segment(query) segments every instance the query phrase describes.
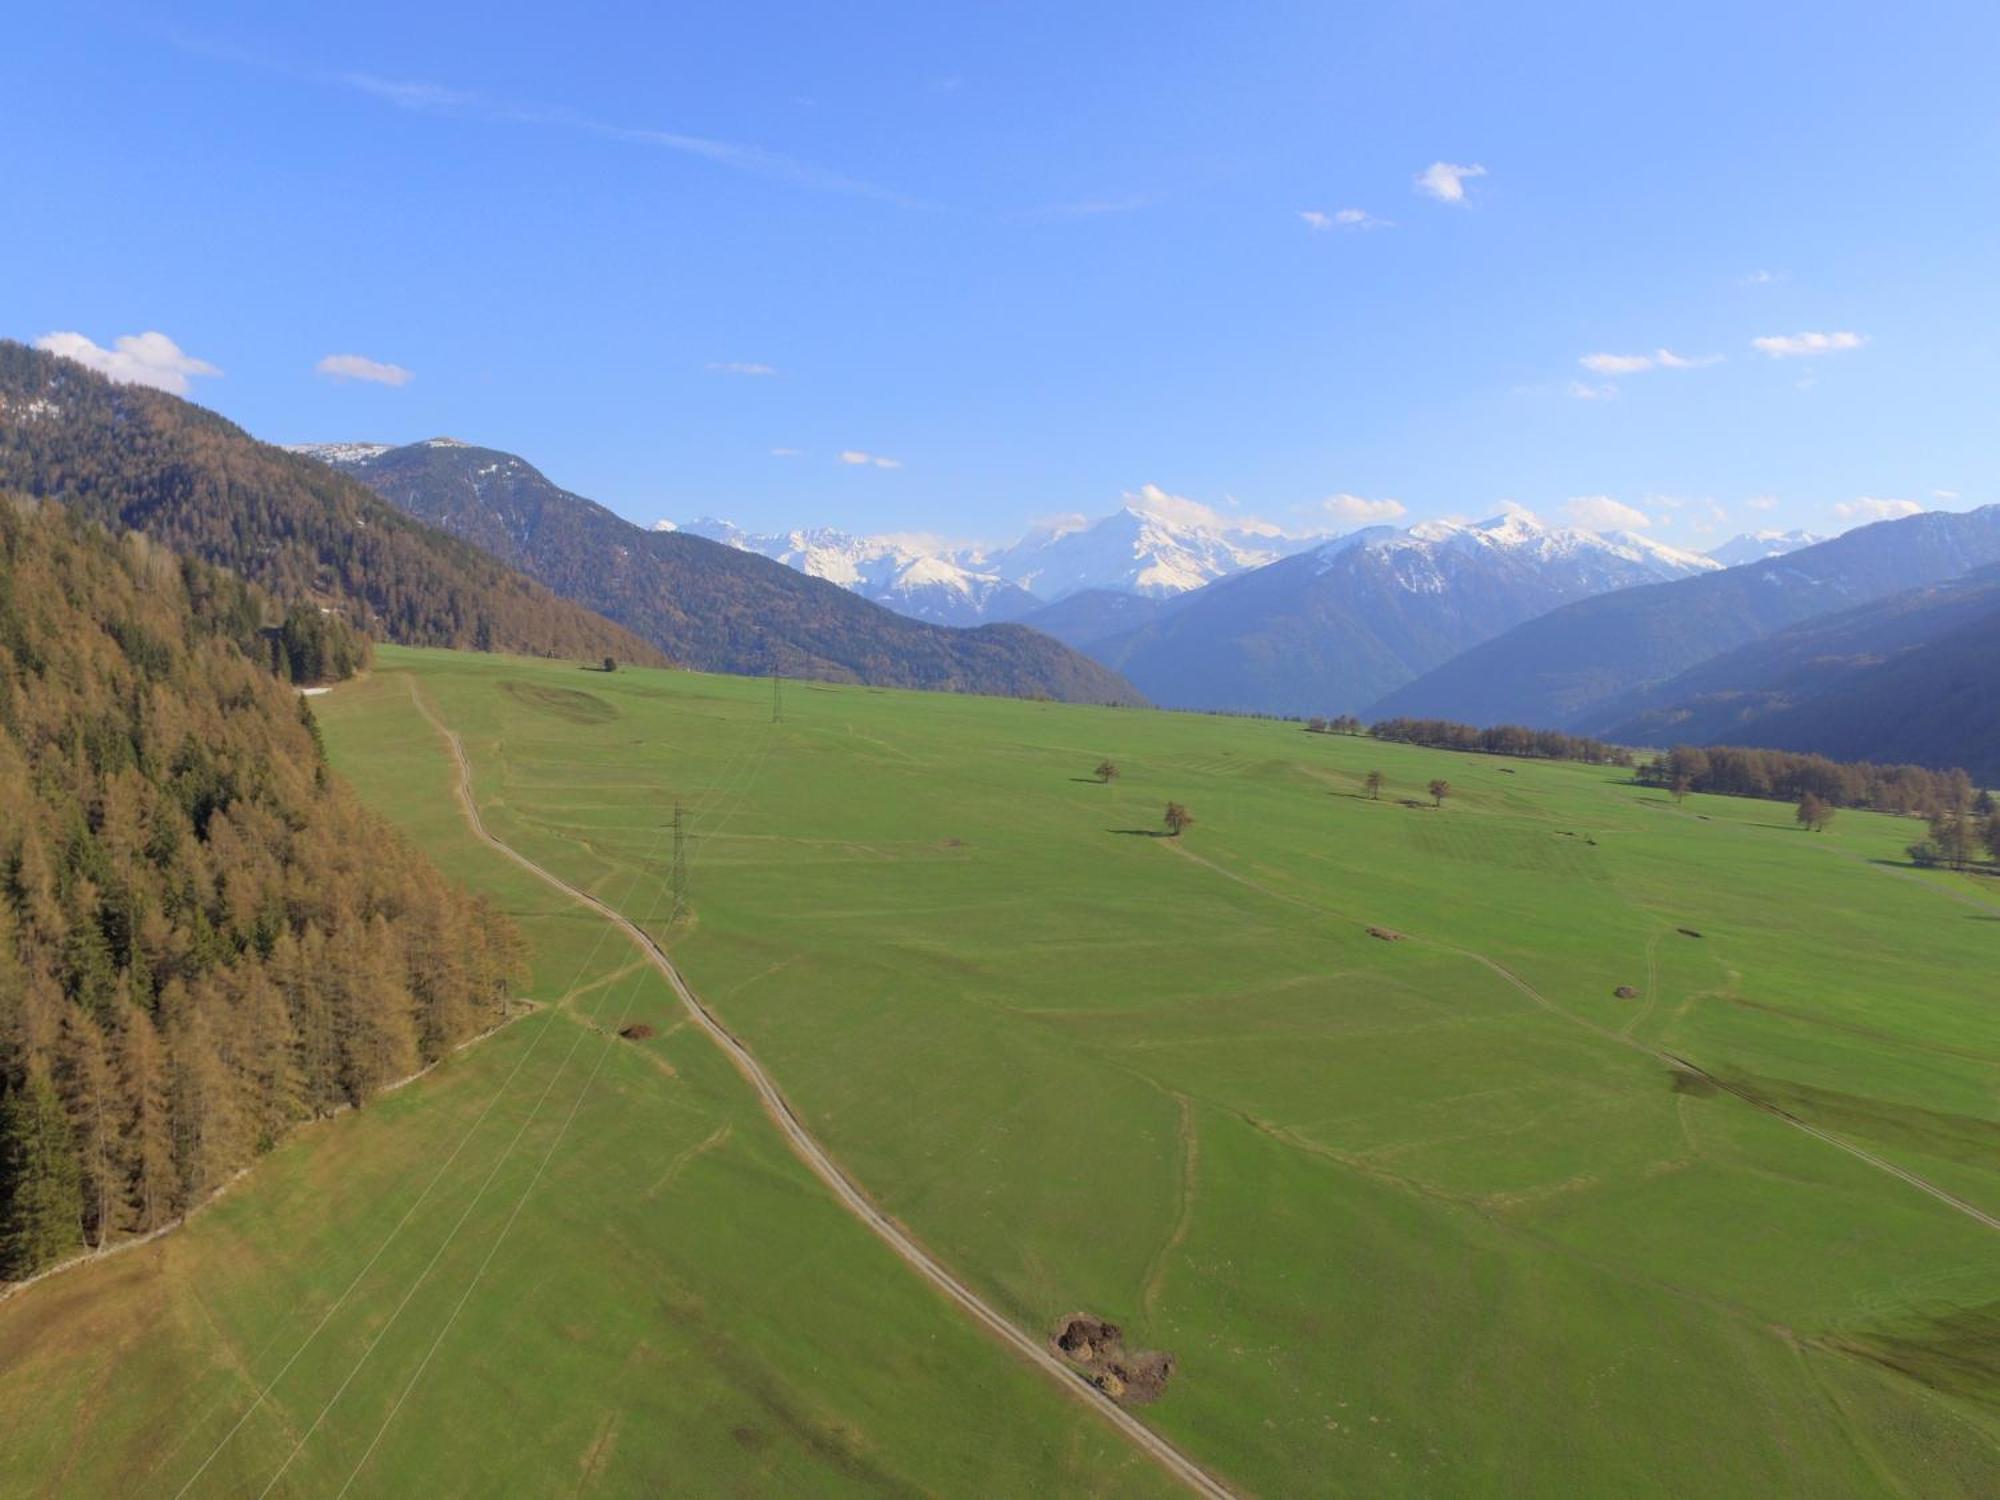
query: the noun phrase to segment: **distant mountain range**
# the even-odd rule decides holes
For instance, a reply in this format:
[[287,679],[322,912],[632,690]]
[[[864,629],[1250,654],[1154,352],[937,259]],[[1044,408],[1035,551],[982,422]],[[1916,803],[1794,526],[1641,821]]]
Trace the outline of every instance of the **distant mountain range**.
[[1132,629],[1086,639],[1069,620],[1048,620],[1063,604],[1029,619],[1077,641],[1162,704],[1286,714],[1354,712],[1474,644],[1570,600],[1610,590],[1715,570],[1713,561],[1629,534],[1600,534],[1544,524],[1522,509],[1478,523],[1428,522],[1406,529],[1379,527],[1363,530],[1163,603]]
[[2000,563],[1940,584],[1926,585],[1807,621],[1722,654],[1655,687],[1621,700],[1615,711],[1634,711],[1609,729],[1606,737],[1625,744],[1651,745],[1728,743],[1820,752],[1842,758],[1963,766],[1988,784],[2000,784]]
[[1704,554],[1724,567],[1732,567],[1782,556],[1829,539],[1825,536],[1800,530],[1785,531],[1767,529],[1741,534]]
[[312,445],[298,450],[350,475],[404,511],[444,529],[625,626],[682,662],[702,669],[751,674],[771,672],[836,681],[1105,703],[1138,703],[1139,695],[1115,673],[1048,636],[1013,624],[954,630],[892,612],[843,587],[737,546],[682,531],[647,531],[558,486],[519,456],[442,437],[399,447],[352,443]]
[[1116,512],[1092,523],[1079,520],[1040,527],[1008,546],[959,545],[928,537],[892,534],[860,537],[830,527],[758,534],[710,516],[679,524],[661,521],[656,529],[688,532],[767,557],[914,617],[952,626],[1021,619],[1045,605],[1085,592],[1103,591],[1156,599],[1173,597],[1318,544],[1324,536],[1291,536],[1264,522],[1235,523],[1208,508],[1147,485]]
[[1591,733],[1608,733],[1664,706],[1663,685],[1722,654],[1804,622],[1951,579],[2000,559],[2000,504],[1962,513],[1935,512],[1873,524],[1774,558],[1700,576],[1599,595],[1542,614],[1464,653],[1375,703],[1373,714],[1435,716],[1480,723],[1513,722]]
[[780,562],[802,573],[834,583],[907,616],[939,625],[964,626],[1013,620],[1040,607],[1041,600],[995,573],[966,565],[959,557],[926,544],[924,539],[886,535],[860,538],[828,527],[777,534],[752,534],[726,521],[705,517],[678,526],[664,521],[653,529],[699,536]]
[[0,489],[56,501],[112,531],[140,531],[184,555],[226,568],[288,603],[309,603],[336,610],[372,634],[407,644],[488,649],[534,655],[663,663],[666,658],[650,643],[514,571],[472,545],[413,520],[350,478],[256,440],[219,416],[159,390],[114,383],[68,359],[0,340]]

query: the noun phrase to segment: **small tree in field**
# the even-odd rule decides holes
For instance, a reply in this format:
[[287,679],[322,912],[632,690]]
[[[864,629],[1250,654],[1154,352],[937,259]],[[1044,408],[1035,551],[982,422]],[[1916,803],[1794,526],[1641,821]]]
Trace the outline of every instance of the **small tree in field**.
[[1429,781],[1427,789],[1429,793],[1433,798],[1435,806],[1441,807],[1444,800],[1450,793],[1452,789],[1449,782],[1442,778],[1436,778]]
[[606,656],[602,660],[602,670],[607,673],[615,672],[616,668],[616,662],[614,657]]
[[1834,808],[1813,792],[1809,791],[1802,796],[1797,808],[1796,817],[1798,823],[1809,830],[1816,832],[1823,830],[1833,818]]
[[1094,774],[1101,783],[1108,784],[1119,776],[1119,769],[1115,762],[1105,759],[1096,766]]
[[1365,775],[1364,784],[1371,800],[1379,800],[1380,793],[1386,782],[1385,774],[1378,770],[1371,770]]
[[1691,779],[1684,774],[1674,776],[1669,788],[1671,796],[1677,805],[1683,803],[1693,788]]
[[1164,820],[1169,836],[1178,839],[1187,827],[1192,826],[1195,820],[1187,808],[1176,802],[1169,802],[1165,809]]

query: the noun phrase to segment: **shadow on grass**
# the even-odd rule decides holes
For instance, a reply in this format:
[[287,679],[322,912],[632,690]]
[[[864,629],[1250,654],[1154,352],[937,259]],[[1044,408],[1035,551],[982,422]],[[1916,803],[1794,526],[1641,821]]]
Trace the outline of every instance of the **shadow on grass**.
[[1154,838],[1165,838],[1170,836],[1165,831],[1150,829],[1126,828],[1116,828],[1105,830],[1113,834]]

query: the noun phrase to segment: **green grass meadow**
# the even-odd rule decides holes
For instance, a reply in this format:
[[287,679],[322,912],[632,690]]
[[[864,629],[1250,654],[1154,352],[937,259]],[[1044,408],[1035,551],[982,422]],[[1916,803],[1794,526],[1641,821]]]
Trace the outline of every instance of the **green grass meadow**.
[[[1025,1329],[1089,1310],[1178,1359],[1169,1390],[1143,1417],[1242,1492],[1270,1496],[1989,1496],[2000,1492],[2000,1233],[1729,1091],[1751,1094],[1979,1208],[2000,1215],[2000,884],[1903,866],[1917,823],[1849,811],[1813,835],[1781,804],[1694,796],[1681,806],[1607,768],[1467,756],[1305,733],[1291,724],[787,683],[778,724],[767,682],[383,648],[372,676],[314,700],[335,765],[455,875],[496,896],[532,939],[539,1010],[363,1112],[304,1130],[183,1231],[0,1304],[0,1493],[173,1493],[220,1443],[190,1495],[256,1495],[296,1447],[273,1493],[590,1494],[1146,1495],[1171,1486],[1082,1405],[983,1336],[832,1204],[629,946],[470,837],[453,801],[446,748],[412,703],[411,683],[464,738],[490,829],[648,926],[868,1192]],[[692,912],[670,925],[668,826],[681,805]],[[220,1440],[351,1281],[355,1288],[238,1432]],[[1198,820],[1181,841],[1156,836],[1170,797]],[[635,1019],[662,1033],[637,1045],[606,1034]]]

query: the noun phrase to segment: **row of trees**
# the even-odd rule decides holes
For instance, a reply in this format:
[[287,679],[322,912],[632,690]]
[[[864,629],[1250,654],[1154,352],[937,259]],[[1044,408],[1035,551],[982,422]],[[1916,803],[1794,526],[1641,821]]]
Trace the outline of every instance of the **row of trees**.
[[1637,768],[1636,779],[1643,784],[1665,788],[1797,802],[1809,794],[1831,807],[1858,807],[1903,814],[1929,815],[1971,809],[1979,795],[1964,770],[1939,771],[1912,765],[1883,765],[1866,762],[1839,762],[1818,755],[1757,748],[1680,746],[1656,756]]
[[504,918],[455,886],[358,803],[323,763],[308,707],[270,671],[270,642],[257,628],[270,602],[226,573],[179,559],[135,534],[116,540],[55,506],[0,505],[0,1277],[17,1278],[78,1249],[149,1231],[185,1212],[297,1122],[365,1099],[499,1018],[521,958],[517,935]]
[[1456,751],[1627,766],[1634,762],[1629,750],[1594,739],[1547,730],[1537,730],[1511,724],[1483,728],[1441,719],[1392,718],[1369,726],[1366,733],[1377,739]]

